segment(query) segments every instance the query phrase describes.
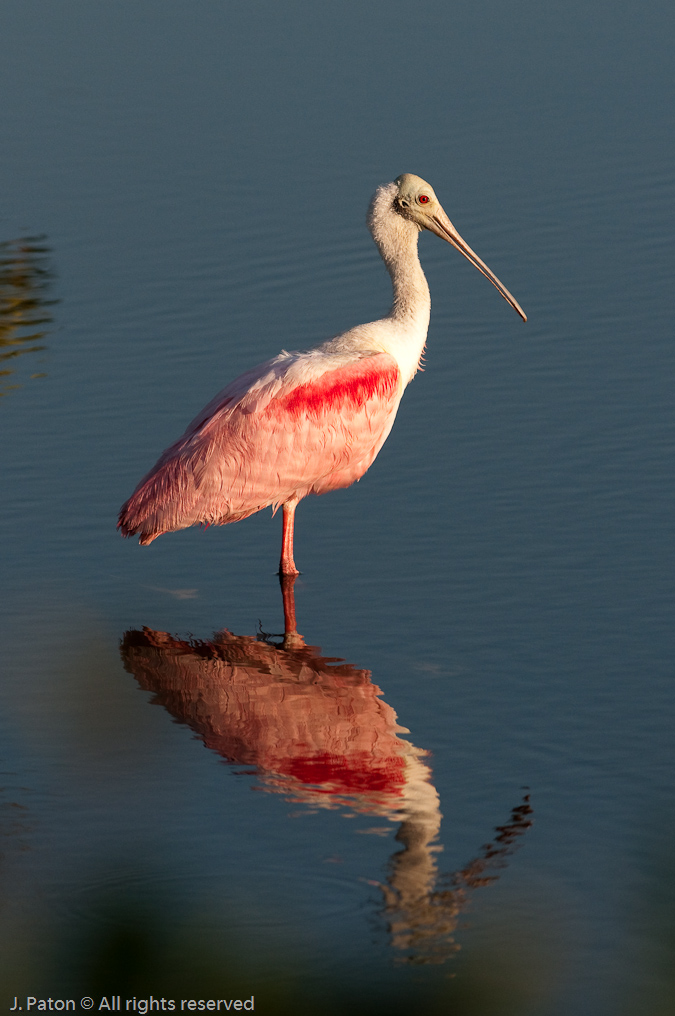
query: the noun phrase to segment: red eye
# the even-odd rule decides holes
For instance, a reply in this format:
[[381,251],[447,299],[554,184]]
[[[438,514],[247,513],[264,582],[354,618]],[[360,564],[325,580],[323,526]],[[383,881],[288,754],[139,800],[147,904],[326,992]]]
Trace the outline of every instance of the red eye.
[[423,195],[419,195],[418,199],[419,203],[424,204],[428,203],[430,199],[427,195],[421,194]]

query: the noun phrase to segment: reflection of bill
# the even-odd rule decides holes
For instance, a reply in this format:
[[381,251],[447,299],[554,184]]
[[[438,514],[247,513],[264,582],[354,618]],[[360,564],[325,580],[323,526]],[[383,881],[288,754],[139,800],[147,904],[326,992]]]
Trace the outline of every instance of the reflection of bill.
[[511,851],[514,840],[530,825],[528,800],[513,811],[509,825],[497,828],[498,837],[466,868],[447,879],[439,879],[435,855],[442,849],[437,842],[441,819],[439,799],[424,752],[399,735],[409,732],[398,724],[395,711],[381,699],[381,690],[372,682],[370,672],[321,655],[317,647],[306,646],[296,631],[291,579],[284,579],[285,636],[282,645],[221,630],[208,642],[186,641],[149,629],[127,632],[122,645],[123,662],[142,687],[155,693],[154,700],[200,735],[205,744],[230,762],[255,767],[264,788],[311,807],[342,807],[400,824],[396,838],[403,848],[393,856],[386,885],[381,886],[394,946],[413,959],[442,958],[455,948],[451,937],[469,892],[496,879],[492,872]]

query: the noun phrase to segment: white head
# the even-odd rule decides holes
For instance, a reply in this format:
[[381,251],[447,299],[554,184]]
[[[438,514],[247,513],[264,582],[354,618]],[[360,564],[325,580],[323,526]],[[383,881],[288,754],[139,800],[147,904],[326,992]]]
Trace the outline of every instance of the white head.
[[394,212],[408,222],[414,224],[418,230],[426,229],[447,241],[464,255],[497,289],[503,297],[517,312],[526,321],[526,316],[513,296],[462,238],[449,219],[439,202],[432,187],[418,176],[411,174],[403,174],[392,183],[379,188],[372,202],[369,221],[376,240],[379,214],[386,209],[389,213]]

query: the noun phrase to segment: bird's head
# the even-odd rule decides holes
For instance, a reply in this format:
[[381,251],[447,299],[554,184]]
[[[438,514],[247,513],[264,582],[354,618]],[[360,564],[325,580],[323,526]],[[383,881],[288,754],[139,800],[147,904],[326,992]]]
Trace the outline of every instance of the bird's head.
[[463,254],[497,289],[503,297],[526,322],[526,315],[513,296],[462,238],[446,214],[436,196],[432,187],[421,178],[413,174],[403,174],[394,181],[397,190],[394,197],[394,208],[398,214],[416,224],[419,229],[429,230],[448,242]]
[[394,181],[397,191],[394,200],[395,209],[404,217],[416,223],[420,229],[432,229],[433,215],[439,212],[444,213],[432,187],[419,177],[413,174],[403,174]]

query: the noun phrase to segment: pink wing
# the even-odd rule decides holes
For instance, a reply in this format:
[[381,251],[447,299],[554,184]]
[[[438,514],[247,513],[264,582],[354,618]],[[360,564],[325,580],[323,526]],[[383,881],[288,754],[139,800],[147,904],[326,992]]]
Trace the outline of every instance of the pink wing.
[[125,537],[139,533],[140,544],[148,544],[160,534],[198,524],[223,524],[240,520],[267,506],[348,486],[363,475],[371,464],[391,429],[401,396],[400,373],[395,359],[385,352],[356,358],[332,370],[334,359],[285,355],[241,377],[217,396],[190,425],[179,441],[166,450],[120,511],[119,525]]

